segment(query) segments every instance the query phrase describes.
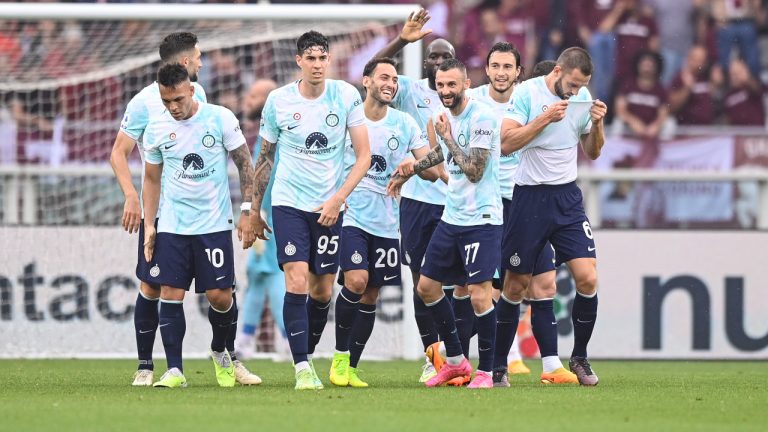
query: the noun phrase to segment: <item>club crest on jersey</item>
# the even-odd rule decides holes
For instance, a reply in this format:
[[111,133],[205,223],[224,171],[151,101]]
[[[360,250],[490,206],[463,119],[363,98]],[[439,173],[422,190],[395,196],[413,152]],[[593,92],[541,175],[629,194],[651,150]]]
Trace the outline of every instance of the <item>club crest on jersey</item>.
[[466,147],[467,145],[467,140],[466,136],[462,133],[460,133],[458,139],[458,143],[460,147]]
[[358,251],[355,251],[353,255],[351,257],[351,261],[355,264],[359,264],[361,263],[363,258],[362,259],[361,253],[360,255]]
[[328,144],[328,140],[326,136],[319,132],[314,132],[309,135],[305,141],[306,148],[310,150],[315,149],[323,149],[327,148]]
[[297,251],[296,247],[292,243],[288,242],[284,249],[285,254],[289,256],[293,256]]
[[332,127],[336,127],[339,123],[339,117],[335,114],[331,113],[326,116],[325,121],[328,126]]
[[202,139],[202,143],[204,147],[209,148],[211,148],[215,143],[215,139],[212,135],[208,134],[206,134]]
[[158,265],[156,264],[150,269],[149,273],[151,277],[156,277],[160,275],[160,269]]
[[398,149],[399,147],[399,140],[395,137],[393,136],[387,141],[387,145],[390,150],[394,151]]
[[509,261],[511,266],[516,267],[520,265],[521,261],[521,260],[516,252],[510,259]]

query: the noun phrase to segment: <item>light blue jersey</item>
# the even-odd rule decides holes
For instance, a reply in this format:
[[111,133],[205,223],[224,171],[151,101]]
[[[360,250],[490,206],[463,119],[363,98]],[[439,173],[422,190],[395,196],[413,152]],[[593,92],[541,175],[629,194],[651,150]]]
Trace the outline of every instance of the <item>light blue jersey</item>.
[[[402,161],[409,157],[414,149],[429,147],[427,136],[418,126],[416,122],[409,114],[388,107],[386,117],[376,122],[366,119],[371,150],[371,166],[365,176],[346,200],[348,208],[344,216],[343,226],[353,226],[379,237],[399,239],[398,225],[399,211],[397,201],[386,194],[386,187],[394,171]],[[346,171],[350,170],[355,161],[355,155],[349,140],[345,158]]]
[[[437,92],[429,87],[427,79],[415,80],[407,76],[398,75],[398,90],[391,104],[392,107],[411,115],[416,121],[421,130],[426,132],[428,121],[442,106]],[[410,180],[404,184],[400,194],[404,197],[422,202],[439,205],[445,205],[447,187],[442,181],[430,182],[417,177]],[[443,152],[447,153],[447,148],[443,147]]]
[[334,195],[343,183],[345,137],[348,128],[364,125],[364,114],[359,92],[350,84],[337,80],[326,80],[324,93],[316,99],[306,99],[299,93],[299,80],[270,92],[263,110],[260,131],[260,137],[276,145],[281,164],[277,164],[273,189],[273,206],[286,206],[309,212],[313,211]]
[[[591,119],[588,109],[592,98],[587,88],[583,86],[578,94],[569,98],[569,107],[565,118],[558,122],[551,123],[529,143],[520,150],[520,165],[515,176],[515,183],[519,185],[566,184],[576,180],[578,147],[581,135],[589,133],[591,129]],[[515,89],[512,106],[503,117],[513,120],[521,125],[526,125],[544,112],[549,105],[561,101],[560,97],[552,93],[548,88],[544,76],[524,81]]]
[[148,164],[163,164],[162,175],[162,194],[157,231],[185,235],[195,235],[212,233],[233,229],[233,218],[227,171],[228,152],[238,148],[246,143],[237,119],[229,109],[212,104],[200,103],[197,112],[189,119],[177,121],[167,112],[156,118],[151,119],[145,133],[145,156]]
[[[143,190],[144,172],[144,154],[143,137],[150,120],[159,117],[165,113],[166,109],[162,102],[162,100],[157,82],[153,83],[145,87],[130,100],[127,106],[121,123],[120,130],[135,141],[136,141],[142,163],[141,185]],[[194,93],[193,97],[199,102],[207,102],[205,93],[202,87],[197,82],[192,83],[194,89]],[[139,203],[143,207],[143,202],[141,199],[141,188]]]
[[461,226],[473,226],[486,224],[503,225],[503,210],[498,177],[500,155],[499,120],[492,110],[482,103],[470,99],[462,113],[454,117],[448,108],[444,108],[435,115],[434,121],[437,122],[437,116],[444,111],[451,126],[451,133],[461,150],[467,155],[472,148],[488,149],[490,153],[482,179],[476,183],[470,182],[449,151],[445,156],[449,178],[447,198],[442,220],[449,224]]
[[[501,154],[500,162],[499,177],[502,198],[508,199],[512,199],[514,184],[514,176],[520,161],[519,151],[507,155]],[[511,106],[512,97],[509,101],[502,103],[497,102],[490,96],[489,92],[490,84],[481,86],[469,90],[465,93],[473,99],[483,103],[493,110],[497,117],[500,126],[506,112]]]

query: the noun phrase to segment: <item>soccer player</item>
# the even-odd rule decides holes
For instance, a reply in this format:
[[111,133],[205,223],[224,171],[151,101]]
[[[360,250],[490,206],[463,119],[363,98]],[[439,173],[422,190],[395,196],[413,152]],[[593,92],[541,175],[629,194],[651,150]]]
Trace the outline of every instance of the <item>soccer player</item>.
[[[414,161],[408,154],[420,159],[429,153],[429,141],[410,115],[388,107],[397,91],[398,77],[394,60],[390,58],[378,58],[370,61],[364,67],[363,85],[367,93],[364,108],[371,151],[371,163],[367,173],[347,199],[347,208],[343,222],[340,250],[344,285],[336,298],[335,307],[336,349],[330,371],[330,381],[337,386],[369,387],[358,375],[357,366],[364,347],[373,330],[378,292],[383,285],[400,285],[399,233],[397,228],[398,205],[395,199],[386,195],[386,189],[389,179],[401,163],[413,165]],[[421,173],[433,181],[439,178],[439,171],[434,167]],[[347,149],[347,160],[355,161],[352,148]]]
[[[158,301],[160,297],[160,286],[148,283],[149,271],[152,265],[144,260],[143,247],[144,236],[142,214],[139,194],[133,186],[131,174],[128,165],[128,158],[134,147],[138,144],[143,169],[144,152],[142,142],[143,135],[149,121],[163,114],[165,110],[160,97],[158,84],[154,82],[133,97],[128,105],[113,147],[110,161],[125,198],[122,226],[129,233],[139,232],[136,274],[141,283],[134,310],[134,327],[136,336],[139,365],[134,377],[133,386],[151,386],[154,379],[152,354],[158,322]],[[202,87],[196,82],[198,73],[202,66],[201,57],[197,36],[188,32],[178,32],[170,34],[164,38],[159,47],[159,52],[162,63],[178,63],[185,66],[195,89],[194,98],[199,102],[206,102],[206,96]],[[259,377],[251,373],[242,362],[234,360],[238,382],[245,384],[253,384],[261,381]],[[229,350],[233,350],[235,331],[233,326],[227,345]]]
[[[273,166],[276,170],[272,194],[272,208],[278,260],[285,274],[286,286],[283,312],[284,322],[295,367],[296,389],[323,389],[322,383],[318,378],[310,357],[323,332],[331,299],[334,277],[338,269],[342,215],[340,211],[346,199],[370,168],[371,157],[362,104],[358,91],[349,83],[325,78],[330,59],[328,38],[315,31],[310,31],[298,37],[296,63],[301,69],[301,78],[270,93],[263,111],[260,135],[263,140],[257,163],[253,204],[260,209]],[[348,131],[356,159],[348,176],[344,179],[345,136]],[[266,231],[272,231],[258,212],[251,212],[251,220],[257,237],[267,240]],[[279,159],[275,165],[276,151]]]
[[[182,343],[186,328],[183,307],[184,294],[194,278],[196,291],[205,293],[210,305],[208,313],[213,332],[211,354],[219,386],[232,387],[235,383],[234,365],[226,348],[227,338],[234,319],[234,303],[232,292],[235,283],[232,237],[233,222],[227,170],[227,154],[231,156],[239,172],[242,197],[249,197],[252,193],[253,169],[249,151],[235,115],[226,108],[196,101],[187,69],[178,64],[166,64],[159,69],[157,80],[165,113],[150,120],[145,133],[145,180],[143,194],[145,225],[144,253],[146,261],[155,263],[149,272],[149,282],[161,285],[159,324],[169,369],[154,386],[159,387],[186,387],[182,361]],[[255,239],[249,222],[238,225],[238,236],[243,242],[243,248],[249,248]],[[241,208],[241,218],[249,218],[250,203],[245,202]],[[156,229],[154,222],[159,208],[160,215]],[[162,207],[160,203],[161,180],[163,185]]]
[[[581,48],[569,48],[560,55],[552,72],[545,76],[528,80],[516,88],[513,104],[502,124],[502,154],[508,154],[522,149],[520,165],[515,175],[515,187],[511,207],[511,219],[505,228],[502,252],[506,269],[503,292],[505,297],[514,301],[520,300],[523,292],[529,285],[536,260],[548,240],[553,245],[558,263],[566,262],[576,282],[577,292],[572,312],[575,340],[569,366],[582,385],[597,385],[598,379],[587,359],[587,346],[594,327],[597,309],[597,275],[594,237],[583,207],[581,190],[576,186],[578,144],[592,160],[599,157],[605,138],[603,120],[608,108],[601,100],[593,101],[587,88],[592,72],[592,63],[589,54]],[[589,111],[578,111],[586,103]]]
[[[445,210],[427,248],[417,290],[437,325],[440,337],[445,343],[447,360],[438,373],[426,382],[427,387],[442,385],[454,378],[471,374],[471,366],[464,354],[457,333],[453,310],[442,289],[443,284],[468,286],[472,305],[477,321],[479,356],[478,370],[468,388],[493,388],[492,370],[496,324],[496,316],[492,300],[492,280],[500,259],[502,224],[502,206],[498,174],[500,154],[499,141],[499,122],[492,110],[485,105],[466,97],[465,90],[470,85],[464,64],[454,58],[443,62],[437,72],[436,85],[444,109],[438,112],[430,124],[449,150],[446,160],[450,177]],[[440,147],[436,146],[427,156],[416,163],[414,172],[442,163],[444,158]],[[393,177],[389,188],[391,193],[395,193],[406,177]]]
[[[428,243],[441,218],[446,200],[446,185],[442,182],[431,183],[420,178],[415,178],[404,185],[400,202],[400,217],[401,249],[405,262],[411,270],[414,289],[413,298],[416,322],[425,351],[431,345],[438,340],[437,330],[428,309],[416,292],[422,263]],[[441,63],[455,57],[455,49],[446,39],[436,39],[427,46],[424,64],[425,79],[417,80],[402,75],[398,75],[398,90],[390,106],[410,114],[417,122],[422,131],[427,130],[428,121],[441,107],[435,83],[436,72]],[[399,36],[393,40],[374,57],[392,57],[408,44],[422,39],[432,31],[422,29],[431,17],[426,10],[422,9],[408,17]],[[437,373],[432,363],[427,357],[419,382],[425,382]],[[442,173],[441,178],[447,178],[446,174]],[[448,149],[441,149],[445,154]]]

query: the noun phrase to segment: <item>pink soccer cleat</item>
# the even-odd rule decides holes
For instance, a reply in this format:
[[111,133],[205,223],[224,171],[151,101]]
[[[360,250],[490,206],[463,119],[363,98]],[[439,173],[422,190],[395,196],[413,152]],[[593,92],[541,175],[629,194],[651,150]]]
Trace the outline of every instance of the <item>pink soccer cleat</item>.
[[442,366],[439,372],[425,383],[427,387],[434,387],[444,385],[449,381],[454,378],[466,375],[470,375],[472,371],[472,367],[468,360],[465,357],[459,365],[452,365],[447,362]]
[[494,386],[492,375],[490,373],[481,371],[477,371],[474,378],[467,387],[469,389],[476,389],[493,388]]

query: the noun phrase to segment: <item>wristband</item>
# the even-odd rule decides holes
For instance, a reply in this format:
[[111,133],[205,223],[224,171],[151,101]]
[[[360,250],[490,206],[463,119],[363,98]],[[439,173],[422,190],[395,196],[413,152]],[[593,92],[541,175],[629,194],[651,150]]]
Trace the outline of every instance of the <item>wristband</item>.
[[243,202],[240,207],[240,210],[243,211],[250,211],[252,206],[252,203],[250,202]]

